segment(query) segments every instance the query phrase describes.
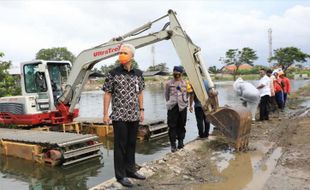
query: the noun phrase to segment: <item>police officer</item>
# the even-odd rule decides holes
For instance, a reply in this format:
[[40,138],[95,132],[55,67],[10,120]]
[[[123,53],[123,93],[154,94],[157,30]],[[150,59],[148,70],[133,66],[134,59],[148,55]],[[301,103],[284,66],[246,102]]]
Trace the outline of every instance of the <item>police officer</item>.
[[[168,131],[171,148],[171,152],[176,152],[177,148],[180,149],[184,147],[184,141],[186,130],[185,128],[187,115],[187,110],[189,95],[192,91],[188,81],[183,80],[182,75],[184,71],[183,67],[179,66],[175,66],[173,70],[173,79],[168,81],[165,87],[165,94],[166,104],[168,111],[167,116],[169,131]],[[178,140],[178,146],[176,146],[176,140]]]

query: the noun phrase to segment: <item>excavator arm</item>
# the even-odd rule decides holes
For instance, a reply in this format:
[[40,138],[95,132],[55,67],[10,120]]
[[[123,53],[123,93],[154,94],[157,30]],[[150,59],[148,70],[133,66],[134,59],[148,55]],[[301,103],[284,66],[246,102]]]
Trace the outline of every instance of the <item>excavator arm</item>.
[[[169,10],[170,28],[173,32],[171,39],[188,76],[195,93],[202,104],[204,112],[207,117],[209,122],[220,129],[223,134],[230,139],[237,151],[246,149],[248,145],[248,141],[251,127],[251,114],[248,109],[241,107],[232,108],[230,107],[219,107],[217,92],[214,87],[214,84],[206,68],[201,55],[200,48],[193,44],[191,40],[182,28],[177,19],[175,13],[171,10]],[[208,92],[206,92],[205,86],[203,80],[208,80]]]
[[79,54],[76,60],[73,64],[63,95],[58,99],[59,104],[69,105],[70,107],[69,112],[72,113],[74,108],[78,101],[84,86],[88,79],[91,70],[95,64],[101,61],[117,55],[121,45],[124,43],[129,43],[138,48],[164,40],[169,39],[170,31],[159,31],[161,32],[154,33],[144,36],[137,38],[126,40],[120,40],[122,37],[112,39],[110,42],[101,45],[84,51]]
[[[248,137],[250,130],[251,121],[250,112],[244,109],[220,108],[218,103],[217,94],[214,85],[202,59],[200,48],[194,44],[182,28],[178,20],[174,11],[169,10],[167,14],[132,31],[122,36],[114,38],[108,42],[82,52],[78,56],[72,67],[63,95],[58,100],[59,108],[70,108],[65,111],[61,109],[68,114],[73,113],[74,108],[78,101],[84,86],[87,81],[91,70],[95,64],[118,54],[121,45],[125,43],[129,43],[138,48],[164,40],[171,40],[173,44],[189,78],[189,80],[198,98],[201,102],[206,115],[209,119],[209,121],[219,128],[224,134],[234,140],[237,150],[242,149],[248,145]],[[162,30],[158,32],[135,38],[130,38],[151,28],[152,24],[166,17],[169,17],[169,22],[165,24]],[[208,92],[205,87],[203,80],[208,80]]]

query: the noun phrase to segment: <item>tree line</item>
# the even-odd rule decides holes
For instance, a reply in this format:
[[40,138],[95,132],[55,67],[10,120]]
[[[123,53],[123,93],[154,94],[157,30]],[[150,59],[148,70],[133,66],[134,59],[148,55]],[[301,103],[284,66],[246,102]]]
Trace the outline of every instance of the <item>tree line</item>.
[[[306,62],[309,57],[310,59],[310,55],[303,52],[299,49],[295,47],[287,47],[285,48],[281,48],[274,50],[274,54],[268,61],[273,63],[273,66],[278,67],[280,67],[285,71],[291,66],[296,63],[302,63]],[[248,47],[246,47],[240,50],[238,49],[229,49],[226,53],[224,58],[223,59],[223,63],[228,65],[232,65],[232,64],[236,65],[237,69],[235,70],[238,70],[241,64],[248,64],[252,66],[253,66],[253,62],[258,59],[256,52],[252,49]]]
[[[296,47],[287,47],[274,50],[274,54],[268,61],[272,63],[276,67],[281,67],[285,71],[294,64],[301,66],[304,63],[310,58],[309,54],[305,53]],[[256,51],[249,47],[245,47],[241,49],[230,49],[226,51],[225,56],[220,58],[223,64],[228,65],[235,65],[236,69],[233,74],[236,75],[239,71],[239,67],[243,64],[248,64],[252,66],[254,65],[254,63],[258,58]],[[6,61],[2,60],[4,53],[0,52],[0,97],[12,95],[20,94],[20,87],[17,87],[16,81],[20,81],[14,76],[9,75],[8,71],[12,64],[11,61]],[[41,49],[37,52],[35,56],[36,59],[51,60],[70,60],[73,64],[76,58],[74,54],[65,47],[58,47],[54,48]],[[160,64],[153,65],[147,68],[147,71],[159,71],[168,72],[169,70],[166,63],[158,63]],[[109,65],[104,65],[99,69],[95,68],[92,70],[106,74],[114,68],[119,65],[118,61]],[[217,66],[212,66],[208,68],[211,73],[216,73],[220,71],[215,67]],[[134,68],[139,68],[139,64],[135,61],[133,62]],[[253,68],[259,70],[262,66],[257,66]]]
[[[306,62],[309,57],[310,59],[310,55],[301,51],[301,50],[295,47],[286,47],[284,48],[280,48],[273,51],[273,56],[268,59],[268,62],[272,63],[273,67],[280,67],[285,72],[288,68],[294,64],[300,63],[299,65]],[[247,64],[253,66],[254,66],[254,60],[255,62],[258,58],[256,51],[249,47],[245,47],[241,49],[230,49],[226,51],[225,56],[220,58],[219,61],[226,65],[235,65],[236,69],[232,73],[235,79],[236,74],[239,74],[243,72],[238,70],[242,64]],[[214,66],[213,66],[208,69],[212,73],[217,73],[221,71]],[[263,66],[257,66],[252,70],[254,71],[262,67]]]
[[[272,63],[276,67],[281,67],[285,72],[291,65],[299,63],[300,64],[305,63],[310,56],[309,54],[305,53],[298,48],[294,47],[284,47],[286,48],[281,48],[274,50],[274,54],[268,61]],[[239,68],[242,64],[248,64],[252,66],[254,65],[254,63],[258,58],[256,51],[249,47],[245,47],[241,49],[228,49],[225,54],[225,56],[220,58],[223,64],[228,65],[236,65],[236,72],[238,72]],[[73,63],[75,59],[74,55],[64,47],[59,47],[61,48],[41,49],[36,55],[36,59],[53,60],[68,60]],[[160,64],[153,65],[147,68],[147,71],[159,71],[168,72],[169,70],[166,63],[158,63]],[[104,65],[99,69],[94,70],[99,71],[105,74],[117,66],[119,63],[116,61],[115,63],[108,65]],[[212,66],[208,69],[212,72],[218,72],[216,66]],[[139,64],[134,60],[134,68],[139,68]]]
[[19,77],[10,75],[8,71],[10,68],[12,64],[11,61],[6,61],[2,60],[2,58],[4,55],[4,53],[0,52],[0,97],[8,96],[13,95],[18,95],[21,93],[21,89],[19,83],[18,85],[19,79]]

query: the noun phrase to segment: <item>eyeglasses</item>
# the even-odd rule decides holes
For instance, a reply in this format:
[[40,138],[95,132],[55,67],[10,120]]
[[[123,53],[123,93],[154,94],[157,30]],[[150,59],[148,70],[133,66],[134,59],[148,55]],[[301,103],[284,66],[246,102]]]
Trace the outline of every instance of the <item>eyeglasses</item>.
[[129,53],[125,52],[119,52],[119,54],[123,54],[127,55]]

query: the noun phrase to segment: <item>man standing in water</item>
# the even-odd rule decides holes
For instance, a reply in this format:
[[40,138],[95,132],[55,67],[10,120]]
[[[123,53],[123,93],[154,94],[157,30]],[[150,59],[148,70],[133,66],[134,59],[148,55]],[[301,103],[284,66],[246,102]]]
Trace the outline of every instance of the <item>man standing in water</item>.
[[115,176],[118,182],[127,187],[132,187],[133,185],[128,179],[127,177],[144,180],[146,178],[135,171],[135,153],[137,133],[139,121],[143,123],[144,117],[143,99],[144,81],[142,71],[133,68],[132,63],[135,51],[135,47],[130,44],[123,44],[120,49],[119,54],[119,58],[120,66],[119,66],[108,73],[103,86],[103,90],[105,91],[104,98],[104,116],[103,120],[105,124],[109,124],[110,120],[108,112],[110,103],[112,98],[112,112],[111,116],[114,133],[114,164]]
[[[166,103],[168,111],[167,116],[169,131],[168,130],[171,147],[171,152],[176,152],[177,148],[180,149],[184,147],[184,141],[186,131],[185,128],[187,116],[187,111],[188,101],[189,95],[192,91],[189,83],[182,79],[182,75],[184,71],[183,67],[179,66],[175,66],[173,70],[173,76],[174,78],[168,81],[165,87],[165,95]],[[176,140],[178,140],[178,146],[176,146]]]

